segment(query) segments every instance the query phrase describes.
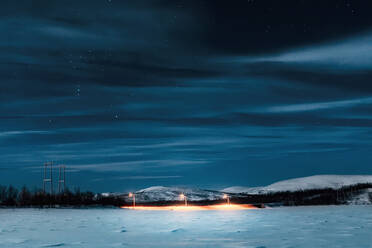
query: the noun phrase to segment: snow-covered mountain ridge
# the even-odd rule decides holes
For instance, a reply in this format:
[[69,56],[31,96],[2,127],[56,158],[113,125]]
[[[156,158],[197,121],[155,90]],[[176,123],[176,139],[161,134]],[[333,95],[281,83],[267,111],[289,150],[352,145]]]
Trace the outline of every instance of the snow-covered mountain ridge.
[[324,189],[326,188],[339,189],[343,187],[348,186],[365,183],[372,183],[372,175],[316,175],[313,176],[298,178],[280,181],[267,186],[261,187],[242,187],[238,186],[226,188],[220,191],[230,193],[232,193],[260,194],[276,192],[307,190],[312,189]]
[[[221,200],[226,192],[231,197],[245,197],[248,195],[255,195],[279,192],[291,192],[314,189],[327,189],[325,188],[339,189],[346,186],[350,186],[360,184],[372,183],[372,175],[318,175],[301,178],[297,178],[281,181],[262,187],[241,187],[239,186],[226,188],[222,190],[208,190],[192,188],[155,186],[139,190],[135,192],[136,202],[140,203],[153,202],[181,201],[180,196],[182,193],[186,196],[188,201],[208,201]],[[367,189],[357,194],[356,191],[354,196],[348,200],[350,204],[370,204],[370,197],[371,189]],[[117,193],[115,194],[108,194],[124,197],[129,202],[133,200],[128,196],[128,193]]]

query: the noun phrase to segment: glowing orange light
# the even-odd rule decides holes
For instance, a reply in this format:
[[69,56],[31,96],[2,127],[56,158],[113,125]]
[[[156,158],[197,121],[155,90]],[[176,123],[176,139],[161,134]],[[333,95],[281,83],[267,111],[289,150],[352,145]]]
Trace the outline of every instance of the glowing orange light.
[[229,195],[225,194],[222,196],[224,197],[222,198],[227,200],[227,204],[230,205],[230,199]]

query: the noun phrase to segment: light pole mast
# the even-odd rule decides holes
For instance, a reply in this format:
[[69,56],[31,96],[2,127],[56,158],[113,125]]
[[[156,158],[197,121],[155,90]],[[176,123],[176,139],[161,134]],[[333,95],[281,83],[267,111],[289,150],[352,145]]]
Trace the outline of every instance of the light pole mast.
[[229,195],[225,194],[222,196],[224,197],[222,198],[227,200],[227,204],[230,205],[230,199]]
[[180,198],[182,201],[183,199],[186,207],[188,205],[187,200],[187,196],[186,195],[182,193],[181,195],[180,193]]
[[136,205],[135,194],[133,193],[129,193],[129,195],[128,196],[132,198],[133,203],[133,207],[134,209]]

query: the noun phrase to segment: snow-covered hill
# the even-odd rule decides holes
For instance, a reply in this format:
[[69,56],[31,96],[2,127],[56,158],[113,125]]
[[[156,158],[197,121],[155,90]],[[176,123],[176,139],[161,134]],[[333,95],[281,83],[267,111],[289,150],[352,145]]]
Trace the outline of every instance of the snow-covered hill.
[[186,188],[172,187],[154,186],[149,188],[143,189],[135,192],[136,196],[136,201],[140,203],[141,202],[145,202],[168,201],[180,201],[180,194],[184,194],[187,196],[187,200],[191,201],[212,200],[217,200],[222,198],[223,193],[216,191],[198,189]]
[[236,186],[238,187],[231,187],[221,190],[222,192],[233,193],[260,194],[264,193],[286,191],[294,191],[314,189],[321,189],[330,188],[337,189],[341,188],[345,186],[349,186],[364,183],[372,183],[372,175],[317,175],[313,176],[291,179],[277,182],[267,186],[263,187],[252,187],[254,188]]
[[[186,195],[188,201],[222,200],[224,193],[229,193],[230,197],[246,197],[246,194],[261,194],[290,191],[291,192],[303,190],[332,188],[337,189],[348,186],[364,183],[372,183],[372,175],[316,175],[318,176],[313,176],[280,181],[267,186],[259,187],[231,187],[218,191],[200,189],[192,188],[172,187],[155,186],[140,190],[135,193],[137,203],[155,202],[164,201],[181,201],[180,196],[182,194]],[[372,191],[367,189],[358,194],[350,196],[351,198],[347,201],[351,204],[370,204],[369,195]],[[128,197],[128,193],[109,193],[106,195],[113,195],[125,198],[129,202],[133,200]]]

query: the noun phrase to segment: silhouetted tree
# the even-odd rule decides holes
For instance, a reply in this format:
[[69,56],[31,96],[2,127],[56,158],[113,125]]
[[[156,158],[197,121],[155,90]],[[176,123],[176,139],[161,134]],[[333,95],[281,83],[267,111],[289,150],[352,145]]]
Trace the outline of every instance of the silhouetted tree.
[[19,194],[18,195],[18,204],[21,206],[30,206],[32,201],[32,195],[30,191],[28,190],[26,186],[23,186]]
[[1,205],[5,202],[7,194],[7,190],[6,186],[4,186],[0,185],[0,203]]
[[4,205],[9,206],[15,206],[17,203],[18,190],[11,185],[7,188],[6,193],[6,195],[4,203]]

